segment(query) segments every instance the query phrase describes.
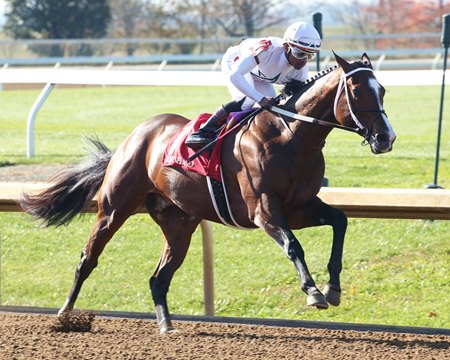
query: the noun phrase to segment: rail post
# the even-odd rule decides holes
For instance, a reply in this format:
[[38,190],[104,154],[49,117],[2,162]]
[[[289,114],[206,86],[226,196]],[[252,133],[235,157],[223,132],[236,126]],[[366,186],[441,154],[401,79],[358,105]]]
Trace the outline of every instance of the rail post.
[[435,161],[434,178],[433,183],[426,186],[428,188],[432,189],[443,188],[437,184],[438,176],[439,161],[440,151],[440,144],[442,125],[443,108],[445,88],[445,76],[447,65],[448,49],[450,45],[450,13],[443,15],[442,20],[442,24],[441,43],[444,48],[443,72],[441,89],[440,102],[438,125],[437,137],[436,150]]

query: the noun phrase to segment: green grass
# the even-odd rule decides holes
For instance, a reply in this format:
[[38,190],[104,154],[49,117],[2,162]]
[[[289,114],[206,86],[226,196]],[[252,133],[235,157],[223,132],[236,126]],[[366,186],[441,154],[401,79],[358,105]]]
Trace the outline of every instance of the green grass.
[[[80,136],[97,133],[109,148],[115,148],[135,126],[151,116],[167,112],[177,113],[191,118],[203,111],[211,112],[228,99],[227,90],[221,87],[213,88],[182,87],[178,89],[167,87],[106,87],[108,88],[55,89],[39,113],[36,123],[36,156],[33,160],[26,159],[26,115],[40,91],[5,91],[0,93],[0,164],[53,162],[64,163],[79,159],[84,153],[84,144]],[[332,132],[324,149],[327,165],[326,175],[330,180],[330,186],[373,187],[421,187],[433,181],[440,88],[436,86],[424,86],[419,88],[405,87],[389,87],[385,99],[385,106],[391,122],[397,134],[397,140],[391,153],[379,156],[372,155],[368,147],[360,147],[360,137],[337,130]],[[450,126],[448,122],[450,109],[447,105],[444,109],[438,184],[446,188],[450,187],[449,141],[450,137]],[[450,94],[447,90],[446,103],[450,105]]]
[[[322,311],[307,308],[294,267],[269,237],[260,231],[237,231],[214,224],[215,307],[217,315],[228,316],[263,317],[441,327],[450,327],[450,308],[448,303],[450,246],[450,221],[350,219],[344,254],[344,268],[342,276],[343,298],[341,306]],[[201,111],[212,111],[229,97],[224,88],[114,88],[56,89],[42,108],[37,120],[36,158],[27,160],[25,139],[26,115],[39,91],[0,91],[0,164],[31,163],[63,163],[75,161],[84,154],[81,134],[97,133],[108,146],[114,149],[134,127],[149,116],[172,111],[192,118]],[[398,138],[392,153],[380,156],[373,156],[367,147],[360,147],[358,137],[336,130],[330,135],[324,150],[327,163],[327,174],[331,186],[421,188],[433,179],[439,93],[439,87],[404,88],[392,87],[387,90],[385,106]],[[0,299],[1,305],[18,305],[60,307],[68,294],[80,253],[91,230],[95,216],[86,215],[84,220],[76,220],[67,227],[37,230],[24,214],[1,213],[0,219],[1,270]],[[97,268],[85,284],[76,305],[81,308],[136,311],[153,311],[147,280],[157,265],[163,237],[147,215],[138,215],[131,218],[119,231],[106,248]],[[169,297],[172,312],[180,314],[203,314],[202,253],[200,230],[195,233],[187,259],[173,280]],[[326,266],[331,248],[331,228],[302,229],[296,233],[304,248],[309,267],[317,283],[323,286],[327,280]],[[439,182],[445,188],[450,188],[449,143],[450,134],[449,107],[444,112]]]

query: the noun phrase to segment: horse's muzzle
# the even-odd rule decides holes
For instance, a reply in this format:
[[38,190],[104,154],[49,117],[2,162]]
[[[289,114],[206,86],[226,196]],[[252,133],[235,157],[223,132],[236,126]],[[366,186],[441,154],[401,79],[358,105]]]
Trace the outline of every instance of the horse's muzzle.
[[370,137],[369,142],[371,149],[372,153],[376,154],[380,154],[389,152],[392,150],[393,144],[396,138],[395,134],[382,133],[378,133]]

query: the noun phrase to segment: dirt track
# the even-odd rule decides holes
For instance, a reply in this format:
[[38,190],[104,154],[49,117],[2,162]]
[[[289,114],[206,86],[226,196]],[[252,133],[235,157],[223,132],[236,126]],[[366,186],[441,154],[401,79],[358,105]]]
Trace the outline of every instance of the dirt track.
[[167,335],[160,335],[154,321],[96,317],[90,332],[61,332],[56,316],[7,313],[0,313],[0,359],[202,359],[313,359],[378,359],[450,359],[450,336],[440,335],[395,334],[391,333],[327,330],[213,323],[174,322],[178,332]]

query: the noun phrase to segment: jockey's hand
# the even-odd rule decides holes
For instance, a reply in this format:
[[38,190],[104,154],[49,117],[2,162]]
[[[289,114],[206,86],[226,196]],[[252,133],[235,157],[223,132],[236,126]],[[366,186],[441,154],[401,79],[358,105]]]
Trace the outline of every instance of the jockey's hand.
[[259,103],[260,107],[264,109],[269,109],[273,106],[276,106],[277,104],[277,99],[272,97],[263,97],[263,98]]

